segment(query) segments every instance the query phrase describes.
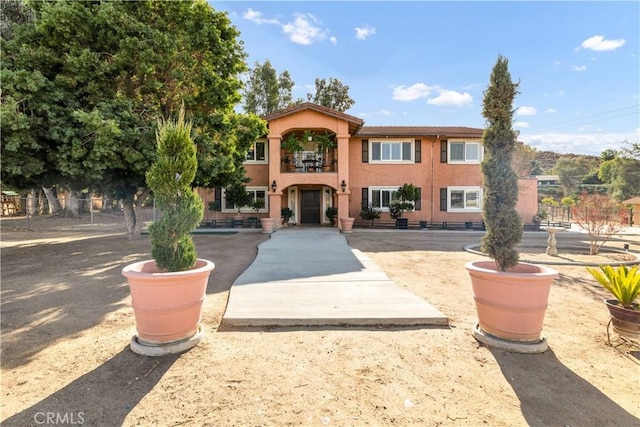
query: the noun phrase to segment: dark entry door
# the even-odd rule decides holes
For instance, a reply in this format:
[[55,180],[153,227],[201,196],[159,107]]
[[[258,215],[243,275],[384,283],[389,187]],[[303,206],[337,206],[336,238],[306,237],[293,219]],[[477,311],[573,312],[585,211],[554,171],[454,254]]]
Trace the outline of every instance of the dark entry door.
[[301,224],[320,224],[320,208],[321,190],[301,190]]

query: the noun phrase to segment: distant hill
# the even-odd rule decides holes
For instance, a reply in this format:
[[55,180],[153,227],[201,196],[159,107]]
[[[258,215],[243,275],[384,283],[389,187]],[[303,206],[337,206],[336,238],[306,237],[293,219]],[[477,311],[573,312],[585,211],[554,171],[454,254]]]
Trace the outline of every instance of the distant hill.
[[549,151],[536,151],[536,158],[544,174],[550,174],[552,170],[555,166],[559,158],[586,158],[590,160],[594,160],[599,161],[600,157],[598,156],[588,155],[566,154],[561,154]]

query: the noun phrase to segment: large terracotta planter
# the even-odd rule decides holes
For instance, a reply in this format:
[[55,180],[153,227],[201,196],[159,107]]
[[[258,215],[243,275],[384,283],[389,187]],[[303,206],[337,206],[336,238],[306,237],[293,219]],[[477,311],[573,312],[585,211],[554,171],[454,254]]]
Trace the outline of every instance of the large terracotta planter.
[[262,233],[265,234],[272,234],[274,230],[275,220],[274,218],[260,218],[261,225],[263,230]]
[[500,339],[521,343],[535,343],[541,341],[541,333],[551,285],[554,279],[558,276],[558,272],[546,266],[527,263],[520,263],[515,267],[505,272],[499,271],[494,260],[469,262],[465,266],[471,277],[480,330]]
[[[144,346],[165,346],[187,340],[199,333],[201,327],[200,323],[209,275],[215,266],[213,262],[199,258],[194,269],[181,272],[162,272],[157,267],[155,261],[151,260],[131,264],[122,269],[122,274],[128,279],[138,335],[135,339],[135,343]],[[180,345],[177,351],[184,351],[187,347]],[[134,340],[132,340],[132,349],[137,352],[134,348]],[[192,343],[196,345],[199,341]]]
[[614,332],[621,336],[633,339],[640,340],[640,310],[631,310],[620,305],[617,300],[605,300],[605,303],[609,311]]
[[353,224],[355,220],[355,218],[340,218],[341,230],[344,233],[350,233],[352,232]]

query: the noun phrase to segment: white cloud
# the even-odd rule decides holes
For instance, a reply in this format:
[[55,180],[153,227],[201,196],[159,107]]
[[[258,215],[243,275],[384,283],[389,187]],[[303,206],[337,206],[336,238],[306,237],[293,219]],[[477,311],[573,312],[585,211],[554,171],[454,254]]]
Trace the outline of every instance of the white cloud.
[[[411,101],[422,98],[427,98],[427,103],[431,105],[442,106],[456,106],[460,107],[469,105],[473,103],[473,97],[467,92],[462,93],[455,91],[445,89],[439,86],[429,86],[423,83],[417,83],[407,87],[403,85],[398,86],[393,89],[392,99],[400,101]],[[437,96],[429,98],[435,92]]]
[[286,24],[282,25],[283,32],[289,36],[290,41],[299,44],[308,45],[318,41],[321,41],[327,38],[327,31],[317,25],[322,23],[314,16],[310,14],[306,14],[296,13],[294,20]]
[[538,113],[535,107],[527,106],[522,106],[517,109],[516,114],[518,116],[534,116]]
[[263,13],[250,8],[243,14],[243,18],[259,25],[266,24],[276,25],[280,26],[283,32],[288,36],[290,41],[298,44],[307,45],[329,38],[330,43],[337,44],[337,38],[328,36],[328,30],[322,27],[321,20],[310,14],[295,13],[293,21],[282,24],[278,19],[270,19],[264,18]]
[[388,115],[386,116],[393,115],[395,114],[393,113],[392,112],[388,110],[383,109],[378,111],[378,114],[383,115]]
[[437,97],[428,99],[427,103],[432,105],[443,106],[454,106],[461,107],[469,105],[473,103],[473,97],[468,93],[462,93],[450,90],[439,89],[439,94]]
[[250,8],[243,14],[243,18],[251,21],[257,24],[273,24],[280,25],[279,21],[275,19],[267,19],[263,18],[262,12],[256,11]]
[[397,87],[393,89],[392,99],[400,101],[412,101],[421,98],[427,98],[432,92],[433,88],[428,86],[423,83],[417,83],[413,85],[408,87],[402,85]]
[[558,111],[552,108],[548,108],[548,109],[544,111],[547,113],[555,113]]
[[528,122],[524,122],[520,121],[521,122],[516,122],[514,123],[514,127],[521,128],[529,128],[530,126]]
[[595,35],[583,41],[580,46],[575,50],[579,50],[581,48],[588,49],[596,51],[609,51],[614,50],[624,45],[627,42],[623,39],[619,39],[607,40],[601,35]]
[[573,65],[572,68],[573,70],[579,72],[584,71],[588,68],[587,67],[583,65],[579,66]]
[[356,39],[363,40],[364,40],[368,37],[375,34],[376,33],[376,29],[372,27],[366,25],[363,27],[356,27],[355,30],[356,34],[355,35]]

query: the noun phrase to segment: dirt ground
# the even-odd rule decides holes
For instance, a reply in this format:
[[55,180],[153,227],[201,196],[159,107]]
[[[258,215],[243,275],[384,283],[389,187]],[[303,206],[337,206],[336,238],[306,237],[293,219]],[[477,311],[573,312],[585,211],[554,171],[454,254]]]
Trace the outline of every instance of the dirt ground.
[[[120,272],[125,264],[149,258],[149,237],[129,242],[123,234],[122,219],[118,213],[77,220],[33,218],[27,227],[26,219],[2,219],[1,310],[2,425],[203,426],[362,426],[640,426],[640,345],[613,335],[611,346],[607,339],[608,313],[602,301],[606,296],[582,266],[553,266],[561,273],[552,288],[543,334],[551,347],[544,353],[524,356],[479,345],[470,332],[476,318],[470,282],[463,263],[482,257],[462,250],[465,245],[479,242],[479,232],[355,232],[347,237],[349,244],[374,260],[399,285],[420,296],[451,318],[449,327],[381,328],[303,328],[239,329],[219,328],[231,284],[256,256],[258,244],[270,237],[256,232],[194,236],[200,257],[216,262],[209,284],[203,319],[207,334],[203,343],[183,354],[156,358],[135,355],[128,346],[135,329],[127,284]],[[639,235],[618,236],[609,246],[630,245],[631,251],[640,252]],[[525,242],[544,243],[544,233],[526,234]]]

